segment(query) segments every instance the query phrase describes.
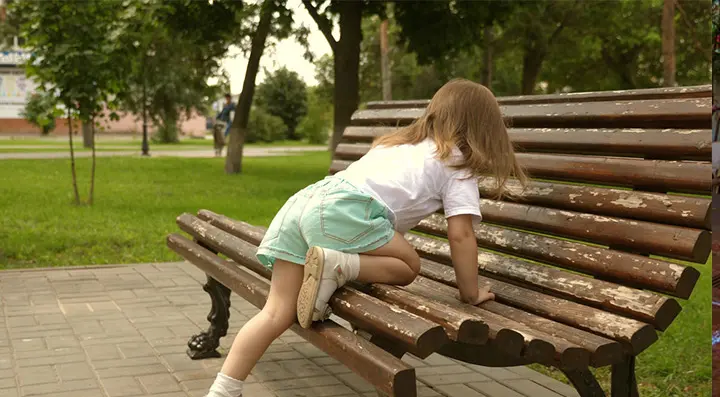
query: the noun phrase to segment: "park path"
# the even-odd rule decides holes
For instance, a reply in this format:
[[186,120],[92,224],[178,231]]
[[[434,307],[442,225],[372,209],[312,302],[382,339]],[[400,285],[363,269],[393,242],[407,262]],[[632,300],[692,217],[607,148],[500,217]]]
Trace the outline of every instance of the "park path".
[[[259,157],[284,156],[308,152],[326,151],[328,146],[293,146],[279,147],[248,147],[244,149],[243,156],[248,157]],[[204,150],[195,149],[189,150],[164,150],[150,151],[151,157],[171,157],[194,158],[210,158],[214,157],[214,151],[212,147],[208,147]],[[31,152],[9,153],[0,153],[0,160],[23,159],[55,159],[70,158],[70,153],[66,150],[55,152]],[[96,157],[113,157],[117,156],[134,157],[139,157],[141,152],[137,150],[120,150],[116,151],[100,151],[96,152]],[[85,151],[75,153],[75,158],[82,158],[91,157],[91,152]]]
[[[41,396],[66,397],[203,397],[222,364],[222,359],[192,361],[185,354],[186,344],[190,336],[207,327],[206,317],[210,307],[209,297],[200,289],[206,275],[189,263],[150,264],[10,271],[0,272],[0,397]],[[376,396],[371,386],[340,363],[289,331],[273,344],[249,377],[244,394],[254,397],[299,397],[303,396],[348,397]],[[525,367],[491,368],[464,364],[436,355],[422,361],[412,357],[404,359],[417,368],[420,397],[574,397],[578,394],[568,386]],[[235,332],[258,309],[233,295],[230,323]],[[226,354],[234,335],[222,339],[222,354]]]

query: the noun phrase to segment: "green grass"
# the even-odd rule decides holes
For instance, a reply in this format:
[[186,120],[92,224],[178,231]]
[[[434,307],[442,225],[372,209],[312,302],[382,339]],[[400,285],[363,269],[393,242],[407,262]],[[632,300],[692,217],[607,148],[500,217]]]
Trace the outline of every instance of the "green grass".
[[[51,137],[49,138],[28,138],[6,139],[0,139],[0,146],[47,146],[51,145],[66,148],[69,146],[66,138],[58,137]],[[213,143],[212,139],[202,139],[184,138],[179,143],[163,144],[150,142],[151,149],[155,147],[167,147],[176,150],[184,150],[184,146],[205,146],[212,147]],[[98,148],[105,146],[120,146],[135,147],[139,148],[142,142],[141,137],[131,138],[104,138],[100,135],[97,139],[97,144]],[[301,146],[306,146],[311,145],[305,141],[283,140],[269,143],[262,142],[246,144],[246,146],[253,147]],[[82,137],[75,137],[74,142],[75,146],[82,145]]]
[[[299,189],[325,176],[330,161],[327,153],[312,153],[294,157],[270,158],[248,158],[244,160],[245,172],[241,175],[228,176],[223,173],[223,159],[137,158],[103,158],[98,163],[95,207],[72,206],[69,160],[0,160],[0,206],[3,210],[0,220],[0,269],[57,266],[171,261],[180,259],[165,246],[165,235],[179,231],[174,220],[178,214],[205,208],[258,225],[267,225],[285,200]],[[637,358],[637,373],[642,397],[711,396],[711,354],[710,261],[704,265],[693,265],[702,272],[697,287],[678,318],[653,346]],[[78,159],[81,193],[86,198],[90,159]],[[597,370],[600,381],[607,390],[609,383],[609,369]],[[541,366],[532,367],[566,382],[561,373]]]
[[[0,268],[14,268],[168,261],[180,259],[165,246],[164,238],[168,233],[176,232],[175,217],[184,212],[193,213],[202,208],[211,209],[254,224],[266,225],[287,198],[301,188],[325,176],[330,162],[328,153],[321,152],[286,158],[248,158],[244,160],[245,174],[228,176],[223,171],[224,159],[130,158],[104,158],[98,161],[95,206],[72,206],[72,192],[69,160],[0,160],[0,206],[4,215],[0,218]],[[89,159],[77,159],[81,196],[86,197],[88,191]]]

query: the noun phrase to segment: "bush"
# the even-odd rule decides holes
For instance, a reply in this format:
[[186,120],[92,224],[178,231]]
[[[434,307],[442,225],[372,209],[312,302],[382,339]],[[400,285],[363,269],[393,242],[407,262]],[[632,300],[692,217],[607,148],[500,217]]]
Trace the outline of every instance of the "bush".
[[327,143],[332,125],[332,106],[321,99],[317,92],[317,88],[313,87],[308,92],[308,112],[301,120],[297,129],[298,135],[310,143],[317,144],[323,144]]
[[267,111],[260,107],[253,107],[250,114],[247,134],[244,141],[248,143],[261,142],[273,142],[273,141],[285,139],[288,131],[288,128],[280,117],[270,115]]
[[25,105],[25,107],[21,113],[21,116],[41,129],[43,135],[47,135],[55,129],[56,125],[56,118],[57,114],[56,99],[49,95],[36,93],[31,95]]

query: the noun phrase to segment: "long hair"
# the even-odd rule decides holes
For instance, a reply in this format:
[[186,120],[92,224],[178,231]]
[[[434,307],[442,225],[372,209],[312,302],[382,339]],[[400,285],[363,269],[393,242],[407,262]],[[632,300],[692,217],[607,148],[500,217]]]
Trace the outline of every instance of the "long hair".
[[436,92],[422,116],[411,124],[375,140],[372,146],[384,146],[388,147],[406,144],[417,144],[427,139],[432,139],[437,148],[436,158],[445,161],[451,158],[454,146],[464,155],[461,161],[450,164],[453,168],[466,170],[473,176],[489,176],[495,178],[496,184],[493,196],[497,198],[510,194],[505,185],[511,177],[516,178],[523,187],[527,182],[526,174],[516,159],[513,145],[509,138],[504,120],[498,102],[490,90],[482,85],[463,79],[454,79],[447,83]]

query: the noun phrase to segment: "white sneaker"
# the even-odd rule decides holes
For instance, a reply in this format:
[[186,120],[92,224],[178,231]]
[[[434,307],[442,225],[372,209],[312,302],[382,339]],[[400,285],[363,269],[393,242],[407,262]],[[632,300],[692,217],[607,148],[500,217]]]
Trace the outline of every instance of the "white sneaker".
[[303,283],[298,297],[297,306],[298,321],[303,328],[309,328],[313,321],[323,321],[330,317],[331,311],[328,302],[334,292],[351,280],[356,279],[359,269],[359,256],[355,254],[349,254],[319,247],[311,247],[308,251],[305,262]]

